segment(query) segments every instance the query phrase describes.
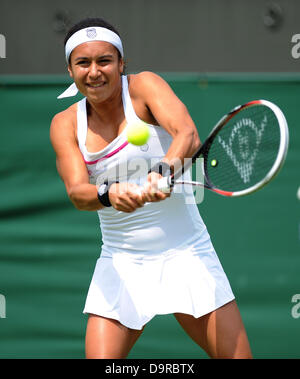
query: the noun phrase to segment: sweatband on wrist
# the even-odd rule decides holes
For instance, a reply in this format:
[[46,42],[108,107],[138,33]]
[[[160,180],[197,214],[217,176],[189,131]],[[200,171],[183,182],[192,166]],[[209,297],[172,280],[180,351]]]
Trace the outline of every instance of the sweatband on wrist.
[[111,207],[112,205],[109,198],[109,190],[112,184],[117,183],[119,182],[115,181],[108,181],[108,180],[99,186],[97,195],[100,203],[106,207]]
[[170,165],[165,162],[161,161],[157,163],[148,171],[148,174],[152,172],[154,172],[158,173],[163,176],[167,176],[171,174],[171,169]]

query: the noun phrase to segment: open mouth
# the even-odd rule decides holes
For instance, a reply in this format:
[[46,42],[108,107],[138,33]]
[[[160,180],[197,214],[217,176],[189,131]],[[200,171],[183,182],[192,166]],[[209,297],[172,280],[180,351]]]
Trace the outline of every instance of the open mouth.
[[86,85],[90,88],[99,88],[105,85],[105,83],[103,82],[99,82],[101,83],[87,83]]

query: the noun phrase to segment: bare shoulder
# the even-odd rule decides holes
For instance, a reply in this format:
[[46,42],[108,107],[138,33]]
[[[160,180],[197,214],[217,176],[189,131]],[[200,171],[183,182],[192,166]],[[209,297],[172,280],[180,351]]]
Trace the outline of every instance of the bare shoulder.
[[164,80],[159,75],[153,72],[149,71],[144,71],[137,74],[131,74],[130,77],[133,80],[138,83],[141,83],[149,81],[158,80]]
[[55,142],[56,139],[62,137],[66,138],[67,136],[72,137],[76,137],[76,128],[77,106],[75,103],[65,110],[56,114],[53,118],[51,122],[50,131],[50,137],[52,142]]
[[52,120],[51,124],[51,128],[59,128],[62,124],[66,124],[70,125],[71,123],[73,124],[76,119],[77,109],[77,104],[75,103],[63,111],[60,112],[55,115]]
[[129,85],[130,91],[132,96],[136,96],[140,95],[154,92],[158,91],[163,88],[169,87],[166,81],[162,77],[155,73],[149,71],[145,71],[137,74],[131,75],[129,77]]

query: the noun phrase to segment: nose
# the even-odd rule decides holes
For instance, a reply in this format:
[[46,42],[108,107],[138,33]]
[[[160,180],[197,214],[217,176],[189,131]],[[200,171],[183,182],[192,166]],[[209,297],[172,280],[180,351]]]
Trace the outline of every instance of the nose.
[[89,75],[91,79],[95,79],[100,78],[98,77],[102,74],[101,73],[99,69],[99,67],[96,62],[92,62],[90,66]]

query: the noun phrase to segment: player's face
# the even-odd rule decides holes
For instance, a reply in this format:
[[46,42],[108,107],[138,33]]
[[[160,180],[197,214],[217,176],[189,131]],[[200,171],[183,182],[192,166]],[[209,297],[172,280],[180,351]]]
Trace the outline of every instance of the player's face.
[[120,59],[117,49],[110,43],[98,41],[84,43],[78,46],[72,51],[70,63],[68,68],[70,75],[74,80],[80,92],[90,100],[97,103],[108,100],[111,96],[119,90],[121,83],[120,76],[123,71],[124,67],[123,59]]

